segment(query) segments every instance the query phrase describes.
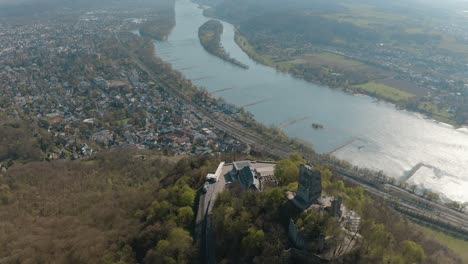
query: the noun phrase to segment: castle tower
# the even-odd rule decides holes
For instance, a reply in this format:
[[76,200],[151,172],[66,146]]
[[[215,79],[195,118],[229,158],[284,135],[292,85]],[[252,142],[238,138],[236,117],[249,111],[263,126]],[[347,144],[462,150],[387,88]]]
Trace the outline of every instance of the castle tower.
[[315,170],[309,165],[301,165],[300,170],[298,191],[297,192],[294,200],[297,205],[302,208],[305,209],[309,207],[321,197],[322,188],[321,179],[321,175],[319,171]]

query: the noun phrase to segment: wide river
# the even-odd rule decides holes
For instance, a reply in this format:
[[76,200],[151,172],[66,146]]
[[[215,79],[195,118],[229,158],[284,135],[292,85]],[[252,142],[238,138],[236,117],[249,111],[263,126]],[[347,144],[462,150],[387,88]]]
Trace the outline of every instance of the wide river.
[[[234,42],[234,30],[231,24],[223,22],[224,28],[222,43],[231,56],[251,67],[247,70],[234,66],[206,52],[200,44],[198,38],[198,27],[208,20],[198,6],[188,0],[178,0],[176,4],[176,26],[167,41],[155,41],[157,56],[170,63],[196,84],[223,98],[228,102],[245,108],[253,114],[258,121],[279,126],[292,123],[283,129],[288,135],[311,143],[319,153],[333,152],[337,157],[348,161],[355,165],[383,171],[388,175],[398,179],[402,177],[415,166],[420,163],[427,164],[419,169],[409,182],[441,193],[453,200],[468,202],[468,131],[463,129],[457,130],[450,126],[426,119],[421,115],[396,109],[393,105],[379,102],[367,96],[355,96],[300,80],[287,74],[279,73],[274,69],[258,64],[249,58]],[[325,128],[321,130],[312,129],[312,123],[323,124]],[[293,120],[303,120],[294,124]]]

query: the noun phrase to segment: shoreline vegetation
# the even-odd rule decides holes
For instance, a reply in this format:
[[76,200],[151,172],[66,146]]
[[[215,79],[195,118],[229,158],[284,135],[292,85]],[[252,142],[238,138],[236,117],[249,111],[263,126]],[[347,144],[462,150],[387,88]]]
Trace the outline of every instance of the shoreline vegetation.
[[223,27],[222,23],[216,20],[209,20],[200,27],[198,33],[199,39],[201,44],[207,52],[216,56],[220,58],[225,61],[242,68],[247,69],[250,67],[233,58],[229,55],[221,44],[221,36],[223,32]]
[[[301,71],[301,67],[293,62],[287,61],[275,61],[266,54],[262,54],[256,51],[255,48],[242,33],[237,27],[235,33],[235,41],[240,48],[253,60],[258,63],[262,64],[266,66],[272,67],[281,72],[290,74],[297,78],[303,79],[309,82],[327,86],[331,88],[339,88],[348,93],[355,95],[365,95],[393,104],[398,108],[420,113],[438,122],[445,123],[454,127],[455,129],[464,127],[465,125],[457,123],[451,116],[445,113],[441,113],[437,107],[429,102],[414,105],[412,100],[416,97],[412,94],[380,83],[370,82],[359,85],[348,85],[336,82],[334,78],[328,80],[327,76],[320,78],[316,76],[310,77],[304,75]],[[337,55],[330,53],[332,57]]]

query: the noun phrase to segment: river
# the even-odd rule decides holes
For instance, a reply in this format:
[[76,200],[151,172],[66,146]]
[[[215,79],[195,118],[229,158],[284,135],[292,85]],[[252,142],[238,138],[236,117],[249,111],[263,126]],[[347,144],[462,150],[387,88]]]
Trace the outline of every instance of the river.
[[[468,130],[454,128],[448,125],[429,120],[418,114],[396,109],[393,105],[380,102],[366,96],[355,96],[336,90],[306,82],[257,63],[250,59],[234,42],[234,30],[231,24],[223,22],[224,30],[222,37],[222,44],[230,55],[251,68],[246,70],[227,63],[205,51],[198,41],[198,27],[209,19],[203,16],[203,10],[188,0],[178,0],[176,4],[176,26],[167,41],[155,41],[156,54],[198,85],[238,106],[243,106],[254,115],[255,119],[267,125],[272,124],[279,126],[290,123],[295,123],[283,129],[289,136],[298,138],[312,144],[315,150],[322,153],[332,152],[336,156],[358,166],[382,171],[388,175],[399,179],[420,162],[430,166],[422,166],[408,182],[440,193],[453,200],[468,202]],[[324,129],[316,130],[312,127],[312,123],[324,124]]]

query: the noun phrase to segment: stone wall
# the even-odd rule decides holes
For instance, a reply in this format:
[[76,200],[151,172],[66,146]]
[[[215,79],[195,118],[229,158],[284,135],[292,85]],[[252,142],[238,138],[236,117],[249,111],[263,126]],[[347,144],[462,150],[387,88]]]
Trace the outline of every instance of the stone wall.
[[290,240],[295,246],[296,248],[300,249],[304,249],[305,247],[305,240],[301,234],[297,226],[294,222],[293,219],[290,219],[288,230],[288,236]]

